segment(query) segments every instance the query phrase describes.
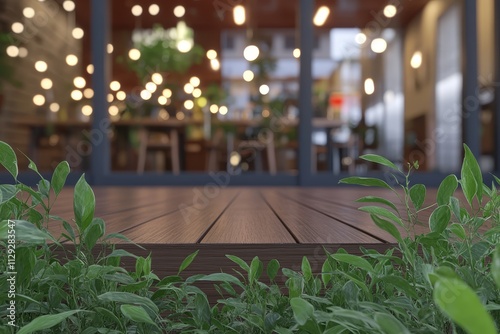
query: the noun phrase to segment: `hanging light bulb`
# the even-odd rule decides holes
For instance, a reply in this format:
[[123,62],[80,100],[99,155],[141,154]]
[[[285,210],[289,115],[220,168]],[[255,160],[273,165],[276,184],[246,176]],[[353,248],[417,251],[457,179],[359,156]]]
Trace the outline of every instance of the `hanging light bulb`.
[[248,45],[244,50],[244,54],[243,52],[244,58],[248,61],[253,61],[257,59],[259,55],[260,52],[258,47],[254,45]]

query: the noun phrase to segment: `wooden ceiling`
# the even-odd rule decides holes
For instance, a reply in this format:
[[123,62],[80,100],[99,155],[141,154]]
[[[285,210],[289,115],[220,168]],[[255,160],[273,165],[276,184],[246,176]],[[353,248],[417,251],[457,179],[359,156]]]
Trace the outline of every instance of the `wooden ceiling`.
[[[247,25],[255,29],[266,28],[297,28],[299,17],[298,0],[150,0],[110,0],[112,21],[112,42],[115,47],[114,56],[125,55],[130,45],[126,43],[124,37],[136,28],[149,28],[156,24],[160,24],[166,28],[175,26],[179,19],[173,15],[173,9],[178,5],[184,6],[186,10],[183,20],[195,31],[195,41],[205,49],[213,49],[220,50],[220,31],[227,29],[242,29],[233,22],[232,9],[235,4],[243,4],[247,10]],[[389,20],[382,15],[383,8],[388,4],[390,0],[318,0],[315,4],[315,8],[325,5],[332,9],[329,17],[322,29],[328,29],[342,27],[374,28],[387,27],[399,27],[404,26],[414,18],[430,0],[401,0],[397,16]],[[90,32],[90,0],[76,0],[76,24]],[[204,59],[203,63],[193,67],[187,75],[197,75],[207,82],[220,82],[220,71],[215,72],[211,70],[208,60]],[[125,86],[135,85],[137,81],[134,74],[116,62],[113,62],[113,79],[122,82]],[[86,34],[83,41],[84,45],[84,51],[83,58],[85,63],[90,63],[90,34]],[[156,3],[161,7],[158,15],[153,16],[148,13],[149,6]],[[143,12],[140,17],[133,16],[130,9],[137,4],[142,6]]]
[[[217,30],[236,28],[232,18],[232,5],[243,4],[247,9],[247,17],[252,25],[258,28],[292,28],[297,26],[298,18],[298,0],[185,0],[169,1],[153,0],[111,0],[112,22],[113,29],[126,30],[132,30],[135,26],[148,27],[160,23],[165,27],[175,26],[178,20],[173,14],[173,8],[182,4],[186,9],[186,13],[183,19],[196,30],[200,29]],[[324,28],[343,27],[365,27],[371,21],[378,22],[385,19],[381,14],[382,9],[391,1],[388,0],[317,0],[314,8],[326,5],[331,9],[331,14],[325,24]],[[389,26],[399,26],[404,25],[419,12],[429,0],[399,0],[399,14],[389,22]],[[77,21],[81,26],[88,27],[90,22],[90,0],[76,0],[77,6]],[[140,18],[134,17],[131,13],[131,7],[137,4],[141,5],[144,11]],[[147,12],[147,8],[154,3],[160,4],[160,13],[153,17]]]

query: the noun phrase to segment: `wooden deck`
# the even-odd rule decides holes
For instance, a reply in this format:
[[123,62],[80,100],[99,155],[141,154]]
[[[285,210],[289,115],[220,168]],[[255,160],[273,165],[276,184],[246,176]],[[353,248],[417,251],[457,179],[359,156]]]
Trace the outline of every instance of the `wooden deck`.
[[[94,189],[96,197],[96,216],[104,219],[107,224],[107,233],[122,233],[145,248],[145,251],[117,239],[118,246],[142,255],[152,254],[154,270],[161,276],[175,273],[183,258],[196,250],[201,251],[187,274],[217,272],[222,271],[231,272],[232,262],[225,258],[226,254],[237,255],[249,261],[257,255],[265,262],[276,257],[284,267],[299,269],[302,256],[308,256],[315,270],[319,271],[325,256],[324,248],[332,252],[342,247],[351,253],[360,253],[360,246],[382,251],[393,245],[395,241],[389,234],[376,227],[367,214],[356,209],[362,205],[354,200],[371,193],[395,199],[393,194],[375,189],[347,188],[232,188],[198,187],[193,188],[177,187],[112,187]],[[63,191],[53,209],[53,213],[67,219],[72,219],[73,188]],[[60,225],[55,222],[50,228],[56,235],[62,231]],[[425,231],[426,227],[418,227],[417,233]]]

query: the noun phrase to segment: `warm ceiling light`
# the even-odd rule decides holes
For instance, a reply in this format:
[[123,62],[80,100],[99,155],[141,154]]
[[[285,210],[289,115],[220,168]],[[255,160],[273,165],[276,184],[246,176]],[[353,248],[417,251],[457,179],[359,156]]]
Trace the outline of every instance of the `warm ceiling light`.
[[206,98],[205,97],[201,97],[197,99],[197,103],[200,108],[204,108],[207,104],[208,102]]
[[193,91],[192,96],[193,94],[193,97],[197,98],[201,97],[202,93],[201,89],[197,88],[196,87]]
[[326,21],[330,13],[330,9],[326,6],[320,6],[315,14],[313,20],[314,25],[319,26],[323,26]]
[[149,100],[152,96],[151,92],[145,89],[141,91],[140,95],[143,100]]
[[161,105],[165,105],[167,103],[168,99],[164,96],[159,96],[158,99],[158,103]]
[[247,61],[253,61],[257,59],[259,55],[259,51],[260,52],[258,47],[254,45],[250,45],[245,48],[243,53],[244,57]]
[[66,57],[66,62],[69,66],[73,66],[77,65],[78,61],[78,57],[72,54],[71,54]]
[[269,93],[270,89],[268,85],[264,84],[259,87],[259,92],[263,95],[267,95]]
[[92,115],[93,111],[93,110],[92,106],[88,105],[84,105],[81,110],[82,114],[86,116],[88,116]]
[[116,91],[120,90],[121,86],[121,84],[117,81],[112,81],[110,84],[110,88],[112,91]]
[[214,71],[218,71],[220,68],[220,61],[219,63],[218,59],[214,59],[210,60],[210,63],[211,67]]
[[136,16],[137,17],[141,15],[143,11],[142,7],[139,5],[134,5],[131,10],[132,15]]
[[211,60],[216,58],[217,56],[217,52],[215,50],[211,49],[209,50],[208,50],[206,54],[207,58]]
[[[163,108],[159,111],[158,116],[159,118],[163,120],[168,120],[169,118],[170,117],[168,112]],[[163,103],[162,105],[164,105]]]
[[421,67],[423,60],[423,56],[421,51],[415,51],[411,59],[410,64],[412,68],[417,69]]
[[114,49],[113,45],[110,43],[108,43],[107,46],[107,53],[109,54],[113,53]]
[[376,53],[383,53],[387,48],[387,42],[382,38],[377,38],[372,41],[371,46],[372,51]]
[[75,77],[73,81],[75,87],[80,88],[84,88],[86,84],[86,82],[84,78],[82,77]]
[[152,93],[156,92],[157,86],[154,82],[148,82],[145,86],[146,90],[147,90]]
[[86,69],[87,73],[92,74],[93,74],[94,70],[94,66],[92,64],[88,64],[90,65],[87,65]]
[[27,48],[23,47],[19,47],[19,57],[24,58],[28,55],[28,51]]
[[42,106],[45,104],[45,100],[46,101],[44,96],[40,94],[38,94],[33,97],[33,103],[38,106]]
[[153,82],[157,85],[158,85],[162,84],[163,80],[163,78],[161,74],[159,73],[154,73],[151,78],[152,82]]
[[114,116],[118,115],[119,111],[119,108],[117,106],[113,105],[108,108],[108,112],[110,116]]
[[76,101],[78,101],[82,99],[83,97],[83,93],[81,91],[77,90],[73,90],[71,93],[71,98]]
[[219,109],[219,113],[222,115],[226,115],[228,112],[228,108],[225,106],[221,106]]
[[48,90],[52,88],[53,87],[53,83],[51,79],[47,78],[43,78],[40,83],[41,87],[46,90]]
[[35,64],[35,69],[39,72],[45,72],[48,68],[48,66],[46,62],[42,61],[37,61]]
[[213,104],[209,107],[210,112],[214,114],[218,112],[218,108],[219,109],[217,105]]
[[77,27],[72,30],[72,34],[73,38],[78,39],[79,39],[83,38],[84,34],[84,33],[83,29],[82,29],[78,27]]
[[194,45],[193,40],[186,39],[182,39],[182,40],[177,41],[176,46],[178,50],[182,53],[186,53],[190,51],[193,47]]
[[117,100],[122,101],[124,101],[126,99],[127,95],[124,91],[118,91],[116,94],[116,96]]
[[355,38],[355,42],[360,45],[364,44],[366,42],[367,38],[365,34],[361,32],[357,34],[356,34]]
[[192,86],[194,87],[198,87],[200,84],[200,79],[198,77],[194,76],[192,77],[191,77],[189,81]]
[[365,92],[367,95],[371,95],[374,93],[375,89],[375,85],[373,79],[369,78],[367,78],[364,83],[364,88]]
[[108,95],[107,93],[107,102],[110,103],[114,101],[114,97],[113,94],[109,93]]
[[35,15],[35,10],[33,8],[29,7],[25,7],[23,10],[23,15],[27,18],[33,18]]
[[246,70],[245,72],[244,70],[243,77],[244,81],[249,82],[251,82],[254,78],[254,73],[250,70]]
[[180,121],[181,121],[185,119],[185,114],[181,111],[180,111],[176,113],[176,119]]
[[300,59],[301,52],[299,48],[295,48],[293,51],[293,57],[298,59],[299,57]]
[[24,25],[22,23],[18,22],[14,22],[11,27],[12,31],[15,33],[19,34],[23,32],[24,30]]
[[241,6],[243,5],[238,5],[233,8],[233,18],[236,25],[243,25],[245,22],[246,18],[245,7]]
[[6,48],[6,52],[9,57],[15,57],[19,56],[20,51],[18,47],[13,45],[11,45]]
[[184,108],[188,110],[189,110],[193,109],[194,105],[194,102],[191,100],[186,100],[184,103]]
[[158,15],[160,11],[160,7],[156,4],[151,4],[153,5],[150,5],[148,10],[150,14],[150,15],[154,16]]
[[180,18],[184,16],[185,14],[185,8],[183,6],[179,5],[180,6],[176,6],[173,11],[174,15],[178,18]]
[[141,53],[138,49],[134,48],[130,50],[129,51],[128,55],[131,60],[136,61],[141,57]]
[[194,88],[192,84],[190,83],[186,83],[184,86],[184,92],[187,94],[191,94],[193,92]]
[[90,99],[94,96],[94,92],[93,89],[89,88],[86,88],[83,92],[83,94],[86,99]]
[[59,111],[60,109],[60,105],[58,103],[54,102],[52,103],[51,103],[49,107],[50,111],[55,113]]
[[62,3],[64,9],[68,12],[70,12],[74,10],[75,8],[75,4],[74,2],[70,0],[67,0],[63,2],[63,5]]
[[397,9],[394,5],[390,4],[390,5],[385,6],[383,11],[384,15],[388,18],[390,18],[394,17],[397,13]]
[[171,90],[167,88],[168,89],[164,89],[162,92],[162,95],[166,97],[166,98],[170,98],[172,96],[172,92]]

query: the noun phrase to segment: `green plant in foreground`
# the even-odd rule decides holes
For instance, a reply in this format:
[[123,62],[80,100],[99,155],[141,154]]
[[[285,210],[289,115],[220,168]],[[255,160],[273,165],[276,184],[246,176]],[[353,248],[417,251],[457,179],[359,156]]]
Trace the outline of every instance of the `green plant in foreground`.
[[[397,185],[392,188],[385,180],[362,177],[345,178],[342,183],[385,188],[383,196],[364,196],[357,201],[370,204],[359,209],[370,214],[374,223],[393,237],[398,245],[382,253],[362,248],[362,256],[353,255],[340,248],[336,253],[326,253],[320,272],[314,272],[309,259],[305,256],[298,271],[282,268],[276,259],[265,264],[256,256],[249,264],[236,256],[226,255],[239,268],[233,273],[216,273],[182,278],[182,272],[196,259],[197,251],[183,261],[176,274],[161,279],[152,272],[151,256],[144,258],[114,247],[110,242],[115,238],[128,239],[120,234],[107,234],[105,221],[94,216],[95,196],[83,176],[76,185],[73,203],[74,221],[67,221],[51,214],[51,208],[62,190],[70,167],[64,162],[57,166],[50,180],[44,180],[31,160],[28,167],[41,177],[37,189],[30,188],[19,181],[17,160],[12,148],[0,141],[0,164],[14,177],[14,184],[0,185],[0,281],[0,333],[161,333],[165,332],[182,333],[444,333],[496,334],[500,323],[500,198],[495,184],[484,186],[478,164],[467,147],[459,181],[455,175],[446,176],[438,189],[435,201],[429,200],[425,185],[410,185],[410,173],[418,164],[411,165],[407,174],[385,158],[366,154],[362,159],[385,166]],[[211,306],[205,293],[196,284],[200,282],[214,282],[221,299]],[[135,258],[135,268],[125,268],[120,265],[122,257]],[[9,280],[15,270],[15,298],[11,295],[12,287]],[[8,307],[15,301],[15,327]],[[460,184],[464,197],[457,190]]]

